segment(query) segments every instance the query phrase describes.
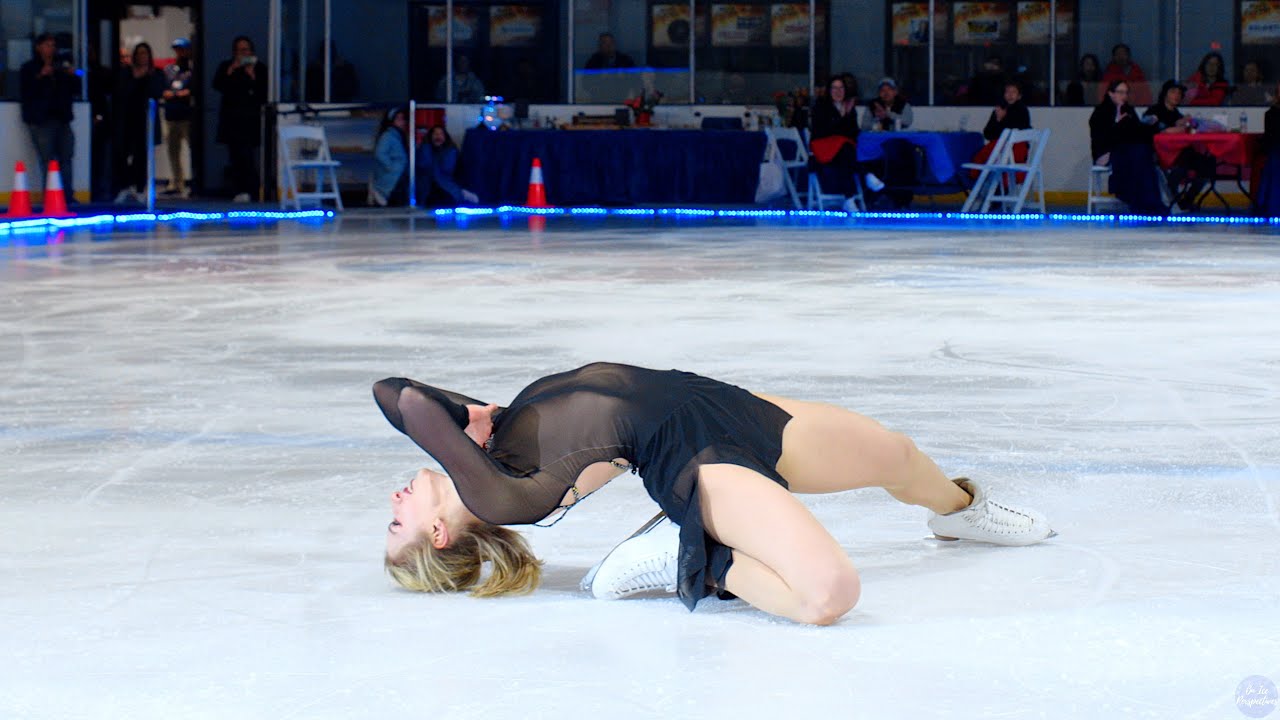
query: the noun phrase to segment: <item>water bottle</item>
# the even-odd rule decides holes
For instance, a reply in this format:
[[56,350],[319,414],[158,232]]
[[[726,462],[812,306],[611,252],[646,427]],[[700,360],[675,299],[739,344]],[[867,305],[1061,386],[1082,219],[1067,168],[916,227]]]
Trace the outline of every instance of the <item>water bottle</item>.
[[1247,111],[1242,110],[1239,117],[1239,131],[1242,133],[1248,133],[1248,126]]

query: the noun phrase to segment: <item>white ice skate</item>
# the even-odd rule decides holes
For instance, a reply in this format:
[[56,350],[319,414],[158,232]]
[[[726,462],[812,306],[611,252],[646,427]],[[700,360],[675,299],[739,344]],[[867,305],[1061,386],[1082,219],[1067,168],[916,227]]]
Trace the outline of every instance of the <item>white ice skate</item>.
[[964,509],[944,515],[931,514],[928,525],[938,539],[946,541],[961,539],[980,541],[1001,545],[1018,546],[1034,544],[1056,535],[1043,515],[1034,510],[1015,507],[989,499],[981,486],[969,479],[961,478],[953,481],[973,497],[972,503]]
[[599,599],[613,600],[648,591],[663,590],[671,593],[676,589],[679,540],[679,527],[669,521],[664,513],[660,513],[617,546],[586,574],[581,582],[581,588]]

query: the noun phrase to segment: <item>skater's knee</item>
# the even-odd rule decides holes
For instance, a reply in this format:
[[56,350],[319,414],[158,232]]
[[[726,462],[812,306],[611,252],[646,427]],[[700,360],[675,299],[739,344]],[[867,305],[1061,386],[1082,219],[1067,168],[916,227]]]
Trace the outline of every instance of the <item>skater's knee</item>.
[[816,578],[803,593],[800,621],[818,625],[831,625],[854,608],[860,597],[861,588],[859,575],[851,563],[847,563],[842,567],[833,567],[820,578]]

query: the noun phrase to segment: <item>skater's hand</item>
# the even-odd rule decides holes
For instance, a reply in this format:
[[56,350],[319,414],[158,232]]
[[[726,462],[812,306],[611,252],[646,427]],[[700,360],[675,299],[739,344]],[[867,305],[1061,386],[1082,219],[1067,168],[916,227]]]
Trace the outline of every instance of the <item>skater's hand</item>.
[[494,403],[484,406],[466,405],[469,415],[469,425],[464,429],[465,434],[476,442],[479,446],[484,447],[492,434],[492,417],[498,406]]

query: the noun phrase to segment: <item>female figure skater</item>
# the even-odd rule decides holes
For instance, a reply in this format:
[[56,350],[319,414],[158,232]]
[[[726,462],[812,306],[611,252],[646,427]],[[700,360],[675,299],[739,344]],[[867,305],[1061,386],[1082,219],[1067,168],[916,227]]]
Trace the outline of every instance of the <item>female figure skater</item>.
[[[529,593],[537,586],[540,565],[521,536],[501,525],[537,523],[560,514],[627,469],[642,475],[646,490],[678,528],[679,543],[660,532],[641,533],[617,547],[587,578],[596,597],[617,597],[637,591],[673,585],[690,610],[708,593],[730,593],[767,612],[805,623],[831,624],[850,610],[861,595],[858,574],[838,543],[791,493],[825,493],[880,486],[901,501],[933,510],[928,526],[942,539],[962,538],[1011,545],[1035,544],[1053,533],[1042,515],[990,501],[976,482],[950,479],[904,435],[888,431],[873,420],[830,405],[755,394],[732,385],[680,371],[660,371],[609,363],[597,363],[534,381],[506,409],[399,377],[376,382],[373,396],[389,421],[441,464],[448,475],[423,469],[406,487],[392,493],[393,520],[388,527],[386,567],[405,588],[423,591],[471,590],[477,596]],[[481,583],[484,562],[492,567]]]

